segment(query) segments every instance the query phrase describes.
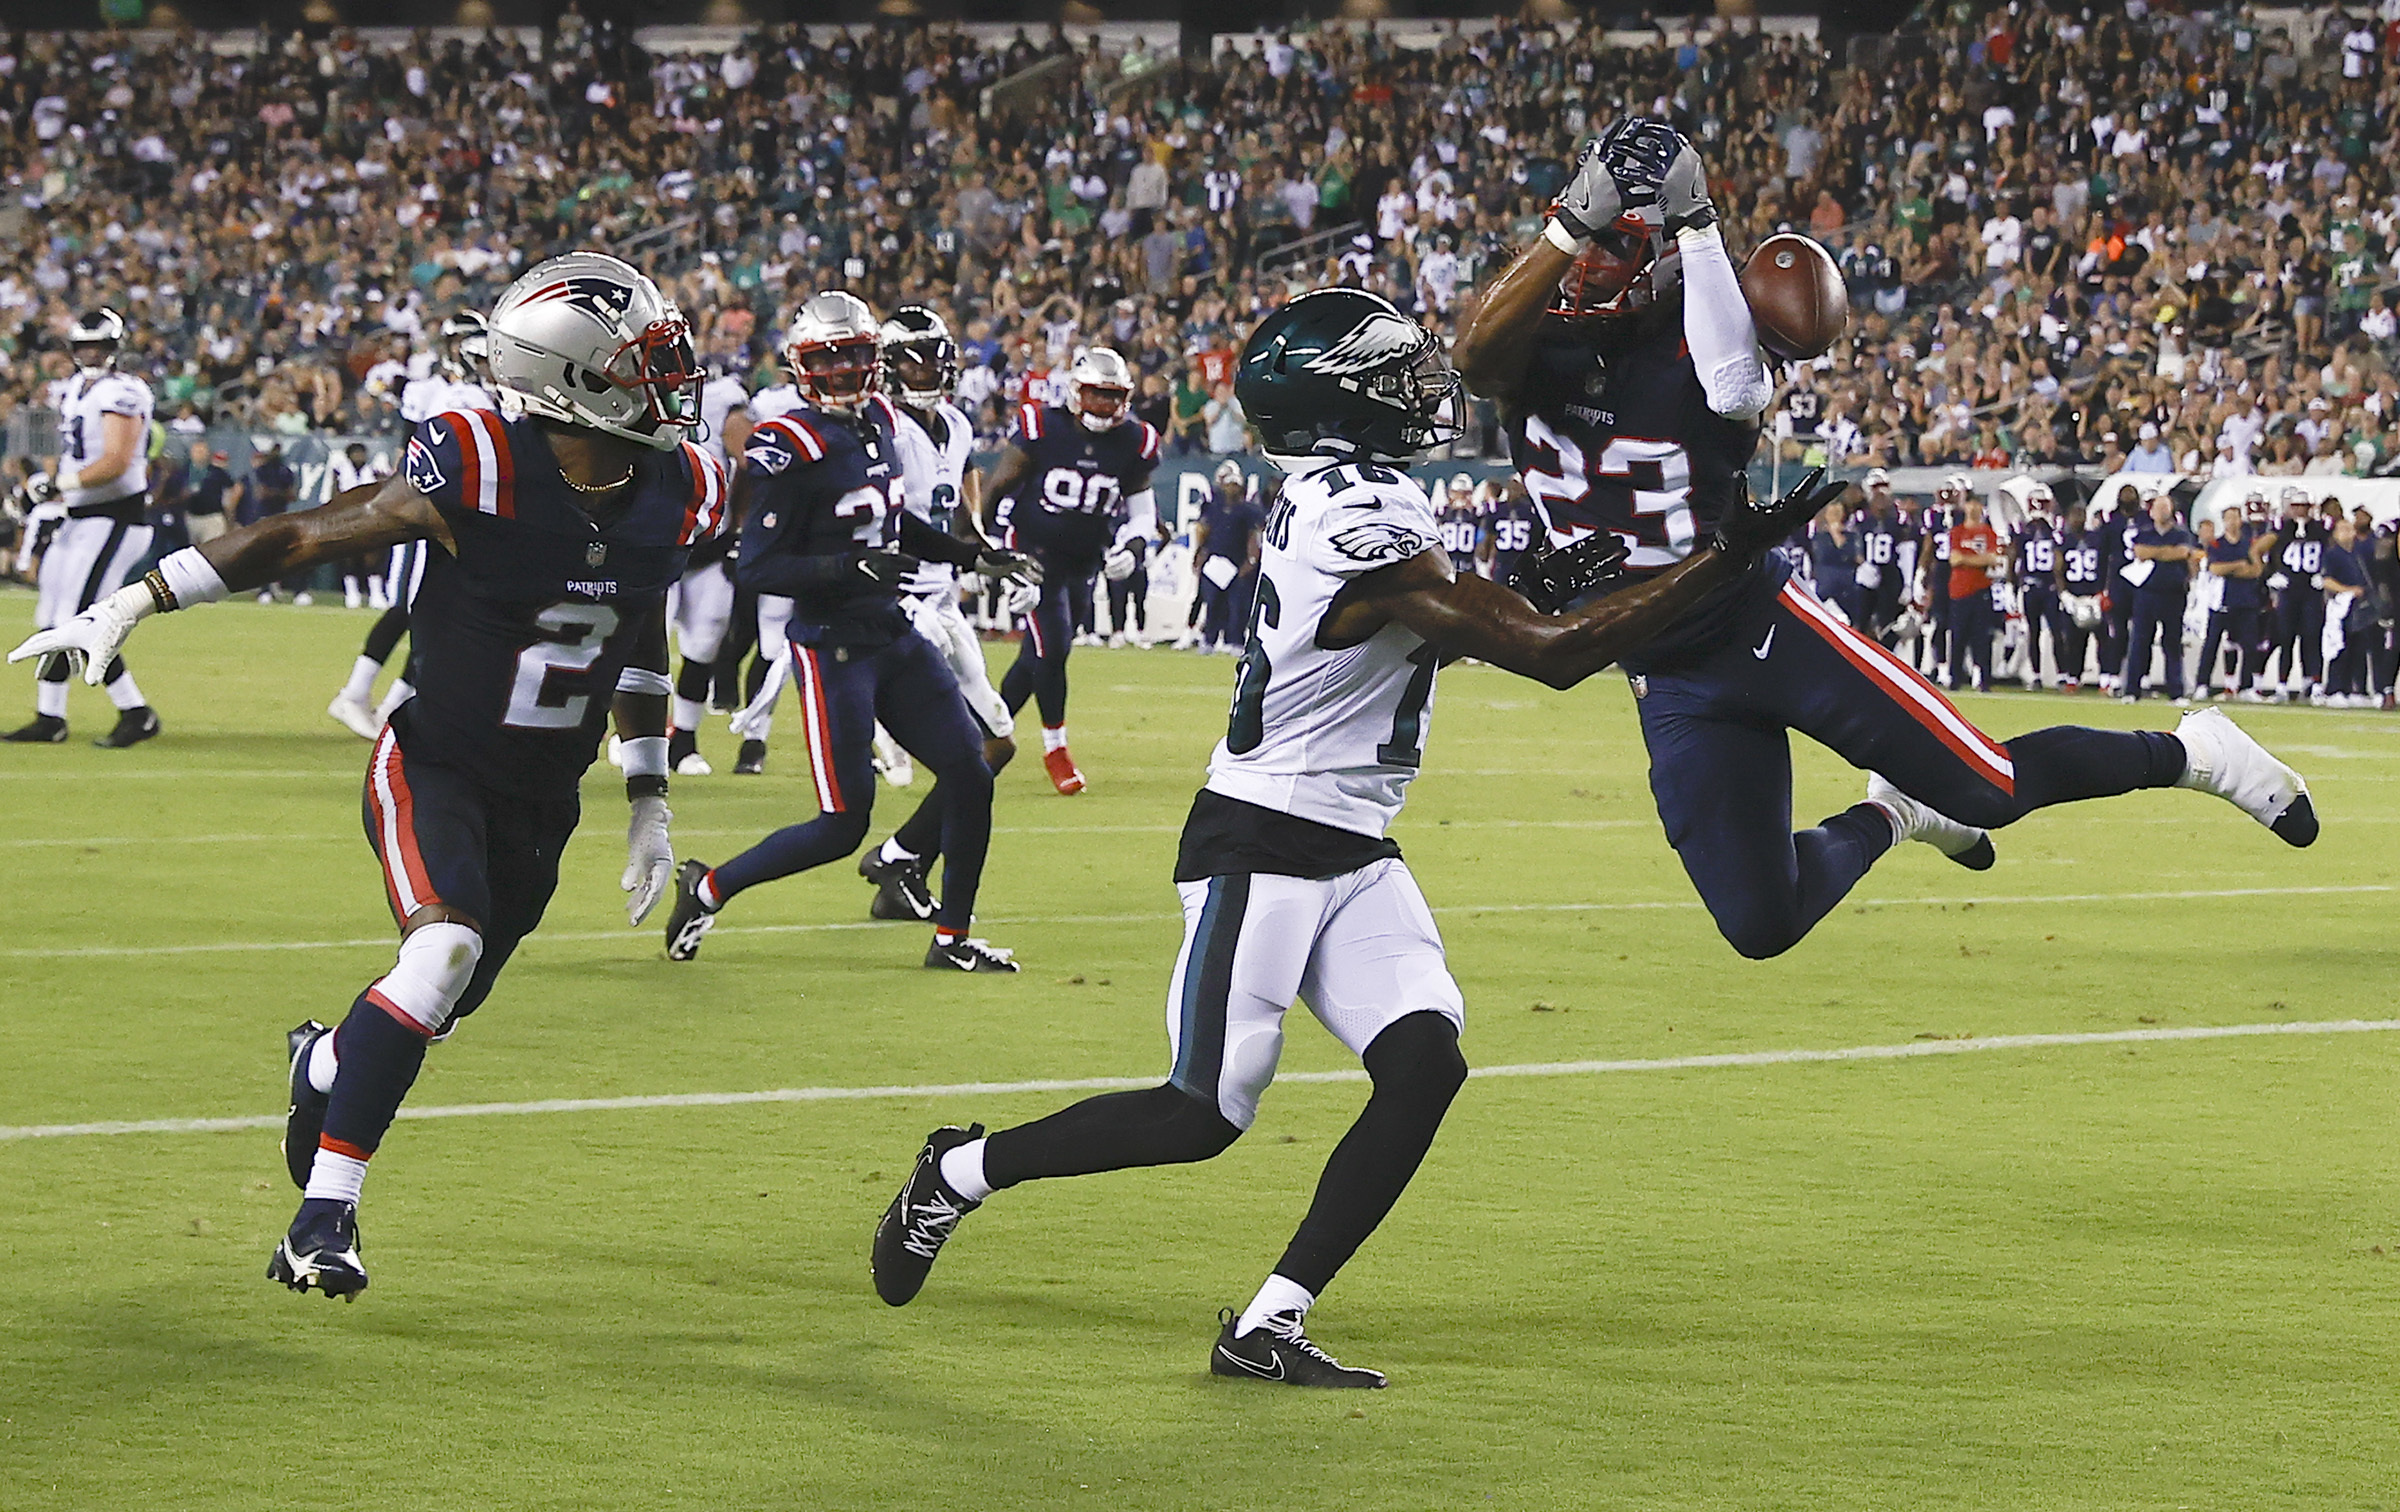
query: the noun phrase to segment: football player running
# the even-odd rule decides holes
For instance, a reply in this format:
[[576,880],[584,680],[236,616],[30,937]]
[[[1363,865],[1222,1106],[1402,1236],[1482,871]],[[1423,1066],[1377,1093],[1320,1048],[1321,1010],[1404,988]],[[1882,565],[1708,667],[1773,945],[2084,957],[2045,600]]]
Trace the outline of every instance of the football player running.
[[834,290],[805,300],[787,338],[787,364],[806,402],[799,410],[758,424],[744,455],[745,520],[735,571],[754,593],[790,597],[788,666],[802,705],[817,816],[778,831],[716,868],[688,860],[680,870],[665,939],[670,960],[691,961],[722,907],[748,888],[853,855],[867,838],[875,790],[871,748],[878,722],[935,775],[944,876],[926,968],[1013,973],[1009,953],[969,934],[988,839],[993,782],[981,730],[963,698],[947,654],[919,631],[900,598],[930,560],[997,578],[1038,578],[1031,559],[952,536],[906,508],[899,410],[881,394],[881,328],[862,299]]
[[[1744,957],[1767,958],[1789,949],[1899,840],[1925,840],[1962,865],[1982,869],[1994,861],[1986,833],[2047,804],[2183,785],[2228,799],[2293,846],[2311,844],[2319,827],[2303,781],[2216,710],[2187,715],[2175,734],[2056,727],[1997,742],[1976,728],[1911,667],[1844,622],[1768,560],[1710,595],[1627,661],[1651,763],[1651,785],[1666,833],[1725,938]],[[1773,390],[1747,303],[1720,234],[1698,153],[1667,125],[1630,117],[1587,144],[1539,239],[1492,284],[1456,349],[1465,382],[1502,406],[1516,462],[1555,542],[1604,531],[1626,544],[1629,584],[1676,565],[1745,498],[1745,471]],[[1815,739],[1870,775],[1867,801],[1793,834],[1789,730]]]
[[[973,523],[979,511],[981,478],[968,465],[974,441],[974,424],[952,399],[959,373],[957,347],[944,320],[928,307],[910,304],[897,309],[882,327],[883,388],[896,402],[895,428],[905,508],[936,530],[981,545]],[[1013,715],[990,680],[980,638],[961,612],[956,567],[927,559],[902,586],[902,605],[918,632],[941,653],[981,734],[986,765],[996,777],[1015,755]],[[878,887],[869,913],[884,919],[931,919],[936,907],[927,878],[932,859],[940,852],[943,819],[950,798],[937,782],[907,821],[860,861],[860,875]]]
[[292,1031],[285,1160],[304,1199],[267,1272],[294,1290],[351,1298],[367,1286],[355,1213],[366,1169],[434,1042],[482,1004],[519,941],[539,924],[580,813],[578,791],[612,707],[627,755],[629,919],[638,925],[669,888],[664,601],[692,546],[724,528],[726,489],[722,467],[683,435],[697,424],[698,371],[683,318],[648,277],[614,258],[583,251],[542,262],[509,286],[490,317],[493,373],[523,414],[458,409],[417,425],[398,473],[308,511],[280,514],[166,558],[145,578],[11,653],[81,658],[90,680],[143,618],[220,598],[328,561],[413,540],[427,543],[414,626],[423,679],[376,739],[365,784],[364,822],[402,938],[394,967],[359,994],[337,1031],[310,1020]]
[[[1467,1070],[1457,1043],[1464,1011],[1429,909],[1387,831],[1422,760],[1438,665],[1468,655],[1563,689],[1588,676],[1745,574],[1751,560],[1829,497],[1804,487],[1773,506],[1724,511],[1720,539],[1627,591],[1556,618],[1450,559],[1426,491],[1389,463],[1454,437],[1457,381],[1434,338],[1375,294],[1328,288],[1294,299],[1257,326],[1241,355],[1235,392],[1286,484],[1266,526],[1255,602],[1227,726],[1183,831],[1174,874],[1188,927],[1166,1000],[1173,1069],[1163,1086],[1090,1098],[1034,1123],[984,1136],[982,1127],[936,1129],[874,1235],[872,1266],[878,1295],[895,1307],[913,1299],[959,1220],[997,1192],[1029,1180],[1211,1159],[1250,1128],[1280,1058],[1283,1017],[1296,996],[1364,1062],[1374,1087],[1363,1113],[1328,1161],[1310,1210],[1266,1283],[1239,1316],[1227,1310],[1210,1361],[1215,1374],[1307,1386],[1382,1387],[1381,1373],[1341,1365],[1308,1340],[1304,1315],[1410,1182]],[[1602,537],[1542,562],[1545,602],[1582,591],[1622,553]]]
[[[668,761],[680,775],[709,775],[713,767],[697,749],[697,732],[736,609],[736,592],[728,559],[733,537],[729,534],[693,552],[692,561],[671,600],[671,617],[680,663],[671,708]],[[753,423],[749,393],[737,369],[738,358],[721,352],[712,364],[718,369],[701,388],[702,444],[729,466],[744,452]]]
[[1042,564],[1042,594],[1028,616],[1019,656],[1003,677],[1000,690],[1011,713],[1035,700],[1043,727],[1044,766],[1060,795],[1079,794],[1086,784],[1068,749],[1066,664],[1077,626],[1091,621],[1093,581],[1103,570],[1112,581],[1127,578],[1140,566],[1156,530],[1156,509],[1150,481],[1163,449],[1157,428],[1131,416],[1133,377],[1124,359],[1112,349],[1093,346],[1076,357],[1067,376],[1069,404],[1063,409],[1029,402],[1019,408],[1002,453],[981,484],[985,527]]
[[[58,414],[62,452],[45,466],[30,502],[53,507],[59,517],[40,556],[36,624],[42,631],[60,627],[121,588],[134,565],[148,555],[154,531],[147,521],[147,444],[154,399],[147,382],[116,367],[127,328],[117,312],[103,307],[80,316],[67,333],[76,373],[52,387],[51,401]],[[103,685],[119,716],[111,730],[93,743],[104,748],[124,748],[155,737],[161,726],[121,657],[111,654],[86,679]],[[35,719],[1,738],[14,743],[61,743],[66,741],[70,659],[63,655],[44,656],[36,670]]]

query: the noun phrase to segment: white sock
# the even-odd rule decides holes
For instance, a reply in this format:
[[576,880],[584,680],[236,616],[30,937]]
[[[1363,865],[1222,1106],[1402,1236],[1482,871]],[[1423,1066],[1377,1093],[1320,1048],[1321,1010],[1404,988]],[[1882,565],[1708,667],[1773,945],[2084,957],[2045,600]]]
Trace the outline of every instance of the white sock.
[[1043,744],[1045,753],[1066,748],[1068,741],[1066,727],[1063,723],[1056,726],[1044,725],[1043,730]]
[[1271,1316],[1297,1311],[1304,1315],[1317,1298],[1299,1284],[1277,1274],[1271,1274],[1237,1322],[1235,1333],[1237,1338],[1259,1327]]
[[320,1148],[315,1155],[304,1197],[308,1200],[327,1199],[357,1204],[369,1162]]
[[387,689],[385,696],[377,707],[375,713],[378,722],[388,721],[392,712],[413,695],[413,687],[404,677],[395,679]]
[[338,1067],[338,1060],[335,1047],[336,1033],[328,1032],[319,1036],[312,1046],[306,1076],[311,1088],[321,1094],[330,1094]]
[[355,659],[353,669],[342,691],[342,698],[365,704],[372,693],[374,684],[382,669],[382,663],[362,654]]
[[720,910],[724,902],[714,882],[713,868],[696,886],[695,893],[698,900],[711,913]]
[[956,1193],[969,1201],[980,1202],[990,1197],[995,1190],[986,1179],[984,1168],[984,1154],[988,1140],[979,1138],[954,1148],[943,1155],[939,1163],[940,1177]]
[[676,696],[672,700],[672,726],[675,731],[696,732],[704,714],[703,706],[699,701]]
[[902,847],[895,836],[883,842],[878,853],[879,860],[887,864],[908,862],[918,859],[915,854]]
[[69,694],[69,683],[63,682],[36,681],[36,710],[39,715],[63,719],[67,713]]
[[127,670],[106,685],[105,691],[113,706],[120,711],[128,711],[144,707],[146,702],[131,673]]

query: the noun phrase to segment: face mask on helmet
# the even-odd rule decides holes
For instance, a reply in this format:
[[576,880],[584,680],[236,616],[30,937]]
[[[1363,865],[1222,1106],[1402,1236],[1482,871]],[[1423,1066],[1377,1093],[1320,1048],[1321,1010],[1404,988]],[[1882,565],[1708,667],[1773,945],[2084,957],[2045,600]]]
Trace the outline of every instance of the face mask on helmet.
[[1124,422],[1130,412],[1130,391],[1123,387],[1080,383],[1075,386],[1075,399],[1078,418],[1086,429],[1097,432],[1109,430]]
[[679,316],[649,324],[641,335],[619,347],[602,374],[617,387],[642,394],[647,402],[652,429],[662,426],[689,427],[700,424],[700,389],[705,377],[685,323]]
[[870,335],[835,341],[794,345],[787,352],[794,383],[803,398],[821,408],[847,413],[865,402],[878,388],[881,357],[879,342]]
[[956,380],[956,362],[943,349],[948,343],[925,342],[884,348],[885,386],[898,392],[903,402],[916,409],[927,409],[948,398]]
[[1648,227],[1638,216],[1626,215],[1591,241],[1563,276],[1550,312],[1571,319],[1623,313],[1653,300],[1657,251]]

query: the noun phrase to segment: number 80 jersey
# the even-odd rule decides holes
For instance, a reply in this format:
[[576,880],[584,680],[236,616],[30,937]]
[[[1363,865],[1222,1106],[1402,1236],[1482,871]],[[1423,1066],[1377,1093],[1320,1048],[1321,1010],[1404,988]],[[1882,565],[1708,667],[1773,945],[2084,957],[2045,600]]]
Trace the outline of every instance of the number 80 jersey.
[[1390,622],[1362,643],[1332,649],[1318,644],[1318,629],[1340,591],[1366,573],[1402,562],[1438,545],[1438,525],[1428,497],[1415,480],[1385,467],[1322,457],[1288,478],[1265,527],[1255,601],[1226,736],[1212,754],[1206,787],[1217,794],[1354,833],[1380,838],[1402,807],[1405,787],[1419,770],[1439,652],[1407,628]]

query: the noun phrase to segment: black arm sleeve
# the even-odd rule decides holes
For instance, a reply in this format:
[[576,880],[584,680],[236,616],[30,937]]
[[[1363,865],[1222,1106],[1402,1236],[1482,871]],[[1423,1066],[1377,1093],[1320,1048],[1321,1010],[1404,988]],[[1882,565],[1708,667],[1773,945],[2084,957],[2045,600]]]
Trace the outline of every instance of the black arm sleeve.
[[900,517],[899,544],[901,550],[921,559],[970,569],[981,555],[975,544],[941,531],[914,515],[903,512]]

